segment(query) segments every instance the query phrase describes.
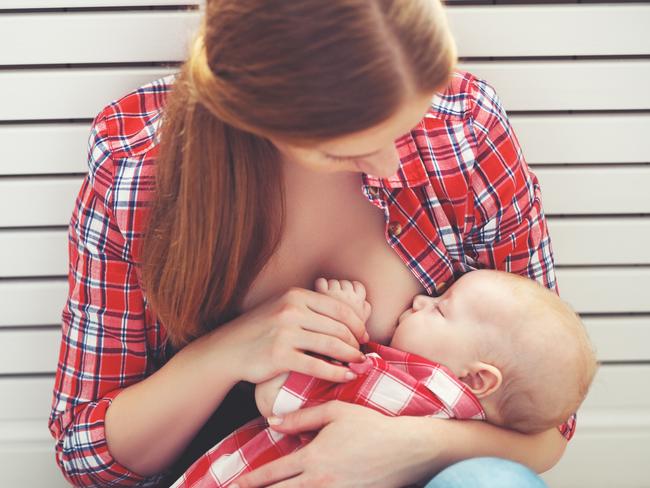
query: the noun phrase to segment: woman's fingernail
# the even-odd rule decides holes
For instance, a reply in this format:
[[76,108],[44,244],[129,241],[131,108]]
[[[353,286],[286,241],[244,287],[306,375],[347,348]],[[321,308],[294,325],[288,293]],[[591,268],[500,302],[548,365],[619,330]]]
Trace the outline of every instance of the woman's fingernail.
[[279,417],[275,416],[272,416],[267,418],[267,422],[271,425],[278,425],[282,423],[283,419]]
[[352,380],[356,378],[357,376],[356,374],[350,371],[347,371],[344,376],[346,380]]

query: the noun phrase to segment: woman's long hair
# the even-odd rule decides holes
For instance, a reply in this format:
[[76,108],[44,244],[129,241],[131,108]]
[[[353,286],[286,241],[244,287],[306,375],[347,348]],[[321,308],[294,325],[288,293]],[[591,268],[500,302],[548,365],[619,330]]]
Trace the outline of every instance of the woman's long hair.
[[165,101],[156,166],[156,191],[142,248],[142,283],[150,305],[166,329],[168,341],[177,349],[237,315],[245,293],[278,245],[283,225],[284,202],[280,154],[270,139],[303,146],[371,128],[394,115],[409,96],[431,94],[447,84],[456,63],[456,48],[439,0],[208,0],[200,29]]

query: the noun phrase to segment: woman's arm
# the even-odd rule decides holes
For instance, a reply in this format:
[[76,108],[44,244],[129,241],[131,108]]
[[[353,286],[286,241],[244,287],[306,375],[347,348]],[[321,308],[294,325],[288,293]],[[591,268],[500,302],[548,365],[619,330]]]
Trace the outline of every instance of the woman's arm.
[[[234,384],[241,380],[258,383],[287,370],[295,370],[335,381],[343,381],[348,368],[326,363],[303,352],[327,353],[345,362],[358,360],[360,354],[355,336],[362,337],[366,328],[351,308],[332,299],[307,290],[293,289],[227,324],[191,343],[156,371],[155,361],[162,347],[158,326],[147,323],[145,302],[134,260],[124,236],[134,234],[135,229],[120,227],[115,210],[115,165],[111,157],[106,121],[113,109],[109,106],[94,119],[89,139],[89,172],[81,186],[69,226],[69,291],[62,315],[62,336],[48,427],[55,440],[56,461],[67,480],[75,486],[159,486],[163,473],[146,478],[141,473],[154,473],[167,467],[185,447]],[[129,208],[134,209],[139,202],[129,202]],[[310,331],[300,327],[305,323],[310,323]]]
[[152,476],[168,468],[180,455],[196,434],[221,403],[228,392],[239,380],[237,373],[231,368],[234,358],[221,344],[220,337],[228,328],[223,326],[213,332],[194,341],[182,349],[157,371],[143,380],[128,387],[113,399],[107,411],[105,420],[106,440],[112,455],[120,464],[143,476]]
[[[483,421],[472,421],[433,419],[424,417],[397,417],[402,429],[415,435],[422,435],[421,444],[424,450],[430,453],[431,476],[450,464],[469,458],[483,456],[493,456],[509,459],[524,464],[539,473],[549,470],[560,460],[568,442],[556,428],[537,434],[524,434],[499,427]],[[444,445],[443,451],[439,453],[441,439]]]
[[320,430],[319,434],[306,446],[279,459],[272,461],[236,480],[238,488],[270,487],[295,488],[300,486],[350,488],[395,488],[427,480],[452,463],[475,456],[495,456],[514,460],[525,464],[538,471],[543,471],[553,466],[561,456],[566,442],[556,430],[528,436],[493,426],[482,421],[464,421],[405,416],[389,417],[366,407],[338,401],[330,401],[316,406],[300,409],[285,415],[280,423],[271,424],[274,430],[289,434]]

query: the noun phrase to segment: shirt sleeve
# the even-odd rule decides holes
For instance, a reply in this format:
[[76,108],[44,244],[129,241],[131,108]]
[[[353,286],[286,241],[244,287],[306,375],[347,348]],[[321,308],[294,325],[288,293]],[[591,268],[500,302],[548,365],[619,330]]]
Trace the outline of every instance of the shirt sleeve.
[[[464,240],[467,263],[472,267],[497,269],[526,276],[539,282],[559,294],[555,273],[552,247],[542,202],[542,194],[538,179],[526,162],[521,148],[500,98],[493,87],[482,79],[475,79],[472,85],[470,100],[470,128],[474,135],[475,162],[471,173],[469,202],[473,224]],[[577,417],[573,414],[566,422],[557,428],[568,441],[573,435]]]
[[157,486],[164,473],[146,479],[121,465],[110,454],[105,435],[105,414],[112,400],[128,386],[146,377],[147,353],[144,319],[144,302],[133,266],[126,258],[125,245],[109,206],[112,165],[106,140],[104,119],[100,113],[93,122],[88,143],[88,160],[90,171],[82,183],[72,214],[68,230],[69,267],[68,272],[68,296],[62,312],[62,335],[48,427],[55,440],[56,460],[65,478],[75,486]]

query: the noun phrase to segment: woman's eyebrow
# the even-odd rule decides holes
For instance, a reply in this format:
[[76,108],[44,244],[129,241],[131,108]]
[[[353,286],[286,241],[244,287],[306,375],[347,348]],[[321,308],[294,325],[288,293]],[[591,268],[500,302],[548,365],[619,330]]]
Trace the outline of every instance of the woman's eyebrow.
[[353,159],[366,157],[371,156],[380,152],[380,150],[378,150],[373,152],[365,154],[357,155],[340,155],[342,156],[331,154],[325,151],[321,152],[327,156],[343,159]]

